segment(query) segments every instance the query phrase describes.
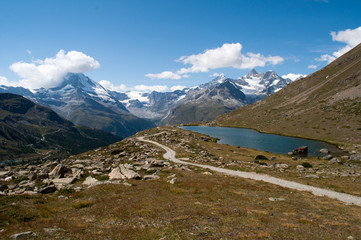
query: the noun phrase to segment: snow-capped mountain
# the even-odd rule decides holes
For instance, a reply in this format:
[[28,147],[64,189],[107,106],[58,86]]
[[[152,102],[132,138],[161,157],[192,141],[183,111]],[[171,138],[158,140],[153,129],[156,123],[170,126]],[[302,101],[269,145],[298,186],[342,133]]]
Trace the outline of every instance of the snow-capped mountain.
[[219,115],[234,110],[247,104],[251,104],[262,99],[284,87],[292,81],[289,79],[285,79],[279,76],[273,71],[269,71],[265,73],[258,73],[253,69],[250,73],[237,79],[228,78],[222,75],[207,83],[192,88],[180,90],[172,92],[161,92],[144,93],[131,91],[124,93],[113,93],[121,103],[123,103],[130,112],[139,117],[153,119],[159,122],[160,125],[185,123],[197,121],[207,121],[212,120]]
[[25,97],[41,105],[47,106],[56,112],[61,116],[71,121],[76,124],[104,130],[122,137],[127,137],[141,130],[154,126],[152,122],[137,117],[130,113],[122,103],[109,91],[83,74],[78,74],[68,73],[64,78],[63,82],[58,87],[47,89],[42,88],[30,91],[26,89],[0,86],[0,92],[9,92],[17,94],[21,94]]

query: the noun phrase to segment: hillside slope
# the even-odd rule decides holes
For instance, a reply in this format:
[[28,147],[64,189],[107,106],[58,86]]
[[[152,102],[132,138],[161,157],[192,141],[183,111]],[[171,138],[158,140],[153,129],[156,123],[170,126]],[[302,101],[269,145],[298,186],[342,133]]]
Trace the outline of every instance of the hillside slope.
[[0,162],[22,158],[23,159],[57,157],[66,155],[79,153],[101,146],[107,145],[115,142],[121,140],[121,138],[102,131],[85,127],[75,126],[73,123],[62,118],[53,111],[45,107],[38,105],[27,99],[19,95],[4,93],[0,95]]
[[213,125],[235,127],[253,128],[260,131],[318,139],[339,143],[361,143],[361,44],[322,69],[302,79],[295,81],[276,93],[252,105],[246,106],[219,117],[212,123]]

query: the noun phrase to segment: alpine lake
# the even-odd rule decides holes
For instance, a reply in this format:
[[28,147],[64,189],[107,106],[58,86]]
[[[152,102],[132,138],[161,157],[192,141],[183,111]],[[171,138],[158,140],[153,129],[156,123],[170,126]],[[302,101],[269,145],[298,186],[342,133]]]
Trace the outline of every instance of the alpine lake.
[[261,133],[251,129],[239,128],[218,127],[202,126],[181,126],[180,128],[182,129],[200,133],[219,139],[218,143],[233,145],[243,147],[250,148],[273,153],[286,154],[302,146],[308,146],[308,156],[317,157],[325,156],[320,151],[320,149],[326,148],[333,153],[341,152],[336,146],[320,141],[301,138],[278,135],[273,134]]

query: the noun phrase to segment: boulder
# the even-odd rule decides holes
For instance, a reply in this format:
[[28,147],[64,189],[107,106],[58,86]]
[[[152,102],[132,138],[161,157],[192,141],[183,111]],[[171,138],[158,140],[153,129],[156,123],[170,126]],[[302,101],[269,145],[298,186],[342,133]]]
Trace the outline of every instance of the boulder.
[[58,178],[52,179],[52,182],[57,186],[64,185],[68,185],[72,183],[76,178],[72,177],[70,178]]
[[30,231],[26,232],[24,232],[15,234],[10,237],[13,239],[29,239],[36,238],[37,236],[34,232]]
[[337,158],[332,158],[329,162],[329,164],[334,164],[343,162],[339,159]]
[[64,177],[65,174],[70,173],[73,171],[69,168],[61,164],[58,164],[49,174],[49,176],[52,176],[60,178]]
[[122,179],[126,178],[125,177],[120,171],[119,167],[114,168],[111,172],[110,172],[108,176],[109,176],[109,180]]
[[83,185],[90,185],[95,184],[99,181],[98,180],[90,176],[88,176],[83,183]]
[[144,175],[143,178],[145,180],[156,180],[160,178],[158,175]]
[[319,150],[320,153],[327,154],[329,153],[329,150],[325,148],[323,148]]
[[141,176],[136,172],[126,167],[128,166],[124,164],[125,165],[120,164],[122,165],[119,165],[120,172],[128,179],[141,179]]
[[302,146],[298,148],[294,150],[293,149],[293,154],[296,155],[301,156],[299,157],[303,157],[307,156],[308,152],[308,147],[306,146]]
[[12,174],[9,174],[12,172],[8,171],[0,171],[0,177],[5,177]]
[[333,156],[329,154],[330,155],[327,155],[323,157],[321,157],[325,160],[329,160],[333,158]]
[[168,181],[170,184],[176,184],[177,182],[177,178],[176,177],[171,179]]

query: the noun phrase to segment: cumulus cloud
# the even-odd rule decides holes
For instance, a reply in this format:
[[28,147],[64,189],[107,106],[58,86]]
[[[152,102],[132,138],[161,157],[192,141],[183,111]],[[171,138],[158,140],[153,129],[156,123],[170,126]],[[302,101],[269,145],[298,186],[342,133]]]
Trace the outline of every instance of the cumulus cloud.
[[21,86],[32,89],[41,88],[41,87],[48,88],[54,87],[59,85],[63,79],[63,78],[68,72],[77,73],[81,73],[93,70],[99,68],[100,66],[99,62],[81,52],[75,51],[71,51],[67,52],[61,49],[54,58],[47,58],[44,60],[35,60],[30,63],[24,62],[17,62],[11,65],[10,69],[20,76],[22,79],[17,82],[12,82],[11,85],[16,85]]
[[105,88],[112,91],[123,92],[127,90],[127,89],[126,85],[122,84],[121,84],[118,86],[116,86],[112,83],[106,80],[103,80],[99,81],[99,84],[103,86]]
[[165,78],[169,78],[169,76],[173,76],[178,77],[172,79],[177,79],[181,78],[185,76],[184,74],[190,73],[207,72],[211,69],[227,68],[246,69],[251,69],[257,67],[263,67],[267,65],[275,65],[280,63],[284,61],[283,57],[277,56],[265,56],[259,53],[253,53],[249,52],[244,55],[241,51],[243,46],[239,43],[232,43],[230,44],[226,43],[220,47],[206,50],[202,53],[188,56],[183,56],[177,60],[177,61],[182,63],[186,65],[191,65],[190,67],[186,67],[182,68],[175,73],[171,72],[165,72],[158,74],[147,74],[146,77],[153,77],[157,75],[158,79]]
[[290,74],[284,75],[281,77],[285,79],[289,79],[293,81],[294,81],[307,76],[308,75],[300,74],[288,73]]
[[172,92],[178,90],[184,90],[182,89],[186,88],[186,86],[177,85],[170,88],[172,89],[170,89]]
[[361,26],[355,29],[348,29],[341,31],[337,32],[333,31],[330,33],[333,41],[341,42],[346,44],[347,45],[338,50],[332,53],[332,55],[326,54],[323,55],[318,58],[315,59],[318,61],[326,61],[329,63],[333,61],[347,52],[360,43],[361,43]]
[[[137,85],[133,87],[127,87],[126,85],[122,84],[121,84],[117,86],[112,83],[106,80],[102,80],[98,82],[101,85],[106,89],[113,91],[120,92],[127,92],[131,91],[140,92],[150,92],[154,91],[161,92],[165,92],[169,91],[169,87],[165,85]],[[177,85],[175,86],[170,87],[170,91],[182,90],[187,87],[186,86]],[[0,78],[0,85],[1,83],[1,76]]]
[[0,76],[0,85],[11,86],[17,86],[13,84],[11,84],[13,83],[9,81],[6,77]]
[[309,65],[308,68],[311,69],[316,69],[317,67],[317,65]]
[[180,74],[171,72],[172,71],[165,71],[163,72],[158,74],[154,74],[150,73],[145,75],[147,77],[153,79],[180,79],[188,76],[186,75],[181,76]]
[[160,92],[164,92],[168,91],[168,87],[165,85],[137,85],[132,88],[136,91],[147,92],[155,91]]

